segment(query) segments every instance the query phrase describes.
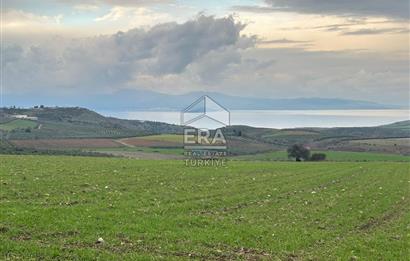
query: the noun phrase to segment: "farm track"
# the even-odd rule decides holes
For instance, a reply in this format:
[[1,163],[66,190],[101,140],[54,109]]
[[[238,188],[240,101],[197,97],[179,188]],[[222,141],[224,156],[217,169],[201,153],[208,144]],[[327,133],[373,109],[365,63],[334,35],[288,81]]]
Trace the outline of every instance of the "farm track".
[[181,159],[185,158],[181,155],[166,154],[156,153],[145,152],[135,151],[113,151],[108,150],[99,153],[102,153],[114,156],[123,157],[131,159],[148,160],[173,160]]
[[120,144],[121,145],[125,146],[126,147],[133,148],[136,146],[127,143],[125,142],[121,139],[117,139],[113,140],[113,141]]

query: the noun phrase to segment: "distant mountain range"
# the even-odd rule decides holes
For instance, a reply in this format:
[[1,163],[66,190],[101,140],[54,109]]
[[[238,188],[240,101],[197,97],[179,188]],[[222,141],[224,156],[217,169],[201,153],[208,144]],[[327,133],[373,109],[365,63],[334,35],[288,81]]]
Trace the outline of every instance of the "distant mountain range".
[[58,96],[33,94],[27,95],[4,95],[3,100],[5,106],[29,107],[42,104],[48,106],[77,106],[90,108],[95,110],[124,111],[142,110],[149,111],[180,111],[200,97],[204,95],[208,95],[225,107],[231,110],[318,110],[341,109],[396,109],[400,107],[385,105],[366,101],[342,99],[316,98],[273,99],[232,96],[214,92],[193,92],[181,95],[172,95],[143,90],[124,90],[113,94],[102,94],[78,96]]

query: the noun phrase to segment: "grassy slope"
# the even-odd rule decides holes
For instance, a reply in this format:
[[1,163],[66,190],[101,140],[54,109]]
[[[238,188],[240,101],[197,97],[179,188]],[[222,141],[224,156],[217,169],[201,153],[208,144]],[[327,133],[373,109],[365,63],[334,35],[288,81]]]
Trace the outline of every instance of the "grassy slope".
[[[328,161],[406,161],[404,162],[410,161],[410,156],[405,156],[393,154],[372,153],[364,152],[350,152],[328,151],[323,151],[326,155]],[[263,153],[252,155],[247,155],[235,157],[234,159],[243,160],[257,160],[284,161],[289,160],[286,151],[276,151],[274,152]],[[311,153],[317,152],[316,150]]]
[[38,124],[34,121],[29,120],[17,119],[4,123],[0,124],[0,130],[9,131],[17,129],[35,128]]
[[385,139],[368,139],[356,140],[352,140],[351,143],[356,144],[364,144],[376,146],[394,146],[398,145],[405,146],[410,146],[410,138],[387,138]]
[[[306,144],[316,150],[335,151],[370,152],[377,152],[375,153],[410,155],[410,151],[407,140],[410,135],[409,122],[401,122],[394,124],[380,127],[354,128],[317,128],[285,129],[281,130],[271,129],[254,128],[242,126],[232,126],[226,130],[233,136],[240,134],[248,139],[271,145],[270,151],[286,150],[287,147],[297,143]],[[234,146],[237,151],[236,155],[241,155],[268,152],[263,150],[255,151],[249,151],[248,146],[240,146]],[[382,142],[382,144],[369,144],[361,142],[354,142],[357,140],[395,140],[395,143]],[[402,139],[397,138],[402,137]]]
[[183,143],[183,135],[171,134],[164,134],[160,135],[151,135],[147,136],[139,137],[139,139],[150,140],[163,141],[168,142],[172,142]]
[[36,129],[29,133],[22,131],[18,131],[11,133],[6,133],[9,139],[31,139],[35,138],[42,139],[65,138],[100,138],[104,137],[111,138],[115,138],[137,136],[166,133],[180,133],[182,129],[179,126],[156,122],[124,120],[107,117],[105,117],[93,111],[82,108],[65,108],[26,109],[19,109],[3,108],[0,116],[0,120],[9,119],[3,115],[23,114],[38,117],[38,123],[42,125],[41,129]]
[[[91,260],[99,258],[103,260],[134,260],[138,258],[188,259],[194,257],[201,259],[250,259],[264,258],[333,260],[337,257],[344,261],[356,255],[360,260],[404,260],[408,253],[409,192],[409,167],[407,163],[314,163],[230,162],[225,168],[187,168],[179,161],[137,161],[133,160],[71,157],[17,156],[0,156],[1,197],[2,209],[0,213],[0,251],[3,257],[27,259],[32,258],[45,260],[53,258]],[[97,237],[104,237],[105,243],[101,245],[95,243]]]
[[400,129],[410,131],[410,120],[406,120],[408,121],[403,121],[390,124],[381,126],[381,127],[385,128],[389,128]]

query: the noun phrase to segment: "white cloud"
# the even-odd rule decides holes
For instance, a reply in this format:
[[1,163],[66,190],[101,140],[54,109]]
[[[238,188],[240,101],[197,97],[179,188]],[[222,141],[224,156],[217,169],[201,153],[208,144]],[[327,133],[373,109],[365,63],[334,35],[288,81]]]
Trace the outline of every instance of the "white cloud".
[[276,49],[250,49],[242,54],[243,59],[255,59],[259,61],[268,57],[274,58],[275,62],[268,67],[257,69],[255,67],[239,66],[219,83],[228,92],[240,91],[242,95],[252,96],[256,94],[261,97],[314,97],[343,98],[369,100],[392,104],[399,103],[403,104],[407,102],[409,81],[408,74],[409,67],[408,60],[399,58],[395,59],[388,53],[357,52],[353,51],[337,52],[309,51],[293,48],[278,48]]
[[95,21],[116,21],[128,14],[132,9],[121,7],[113,7],[110,11],[110,12],[103,16],[99,17],[96,18]]
[[7,29],[8,28],[24,27],[33,26],[56,25],[60,25],[64,15],[61,14],[53,16],[46,16],[36,15],[32,13],[22,11],[22,10],[7,9],[2,12],[2,26]]
[[[103,4],[105,4],[115,6],[123,6],[127,7],[144,6],[158,4],[170,3],[174,1],[170,0],[83,0],[84,3]],[[62,1],[70,2],[70,0],[59,0]]]
[[232,18],[219,18],[200,16],[195,20],[181,24],[169,23],[155,26],[148,30],[134,29],[127,32],[119,32],[113,35],[73,40],[56,39],[53,43],[34,46],[25,50],[14,46],[3,49],[5,54],[10,53],[10,58],[5,67],[5,72],[8,76],[5,81],[7,86],[12,89],[49,88],[61,87],[72,88],[117,88],[125,85],[132,79],[140,75],[147,75],[158,76],[172,74],[182,74],[190,64],[194,64],[212,52],[231,48],[231,52],[252,45],[252,41],[238,36],[244,25],[235,22]]
[[99,8],[99,6],[94,4],[77,4],[73,6],[73,8],[79,11],[85,11],[90,12],[97,11]]
[[[170,93],[180,93],[198,90],[216,91],[241,96],[253,96],[277,98],[284,97],[303,97],[314,96],[362,99],[388,103],[403,103],[407,101],[409,84],[408,73],[409,67],[407,53],[394,56],[390,53],[359,51],[330,52],[320,51],[309,51],[299,48],[255,48],[256,38],[241,36],[245,25],[228,18],[200,17],[182,24],[172,23],[161,24],[148,29],[135,29],[110,35],[70,40],[59,38],[52,41],[27,48],[11,45],[4,49],[5,77],[5,88],[7,92],[31,92],[35,91],[60,93],[67,90],[79,94],[113,91],[125,88],[146,89]],[[288,42],[292,40],[277,37],[273,42]]]
[[113,24],[117,24],[120,26],[128,28],[134,28],[138,27],[145,28],[149,28],[155,25],[172,21],[173,19],[171,16],[165,13],[157,12],[145,7],[125,7],[117,6],[110,9],[108,13],[102,16],[95,18],[94,20],[99,23],[103,23],[107,25],[113,26]]

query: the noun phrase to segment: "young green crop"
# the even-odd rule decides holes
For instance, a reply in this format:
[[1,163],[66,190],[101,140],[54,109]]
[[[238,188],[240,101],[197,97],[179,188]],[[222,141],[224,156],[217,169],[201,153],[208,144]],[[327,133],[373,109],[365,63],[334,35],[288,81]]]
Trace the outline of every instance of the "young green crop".
[[150,259],[180,260],[189,259],[228,259],[341,260],[356,259],[363,260],[406,260],[408,252],[409,188],[409,163],[379,162],[343,163],[331,162],[311,163],[230,161],[226,167],[209,167],[195,168],[185,167],[182,161],[143,161],[115,158],[69,157],[55,156],[0,156],[1,199],[0,226],[0,251],[2,259],[75,260],[121,260]]
[[[410,156],[399,155],[397,154],[375,153],[367,152],[329,151],[314,151],[311,153],[322,153],[326,154],[326,160],[329,161],[352,162],[381,161],[389,161],[406,162],[410,162]],[[246,155],[234,157],[233,159],[238,160],[247,160],[254,161],[252,160],[275,161],[285,161],[289,160],[286,151],[276,151],[272,152],[262,153],[251,155]]]

